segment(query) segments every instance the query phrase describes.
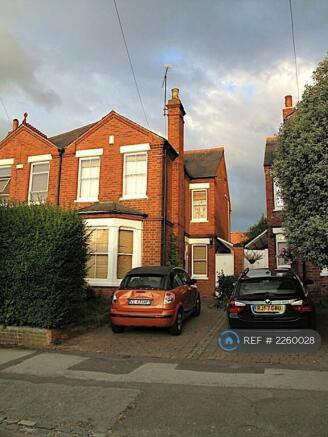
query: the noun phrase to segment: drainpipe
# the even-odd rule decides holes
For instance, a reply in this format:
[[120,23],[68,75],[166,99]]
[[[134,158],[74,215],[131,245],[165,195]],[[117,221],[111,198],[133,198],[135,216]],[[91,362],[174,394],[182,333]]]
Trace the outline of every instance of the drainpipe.
[[162,242],[161,261],[161,265],[165,265],[166,263],[166,244],[167,246],[166,237],[166,231],[167,209],[167,144],[165,141],[163,148],[164,155],[163,164],[163,186],[162,209],[162,239],[161,237]]
[[56,205],[59,206],[60,202],[60,195],[61,181],[62,163],[63,155],[65,150],[64,148],[60,148],[59,150],[58,148],[59,154],[59,165],[57,181],[57,186],[56,201]]

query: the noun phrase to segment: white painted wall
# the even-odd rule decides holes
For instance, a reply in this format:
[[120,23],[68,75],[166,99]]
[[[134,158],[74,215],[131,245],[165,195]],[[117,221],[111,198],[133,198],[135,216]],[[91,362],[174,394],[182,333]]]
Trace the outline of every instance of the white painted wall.
[[224,275],[229,276],[234,274],[234,257],[233,253],[229,253],[231,254],[216,254],[216,278],[217,280],[218,273],[222,271],[223,269]]
[[244,268],[254,269],[259,268],[268,268],[268,249],[263,249],[265,250],[254,250],[251,252],[259,253],[263,255],[262,259],[255,262],[254,264],[250,264],[248,260],[244,257]]

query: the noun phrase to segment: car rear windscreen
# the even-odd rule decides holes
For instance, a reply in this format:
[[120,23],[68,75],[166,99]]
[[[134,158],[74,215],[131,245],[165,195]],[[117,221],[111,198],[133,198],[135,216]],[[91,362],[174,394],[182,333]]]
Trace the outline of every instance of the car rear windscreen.
[[298,295],[302,290],[300,283],[296,280],[292,278],[284,278],[271,277],[269,278],[257,278],[244,280],[239,282],[238,289],[238,296],[267,294],[272,295],[284,295],[291,296]]
[[122,289],[164,289],[165,276],[161,275],[129,275],[124,278],[120,287]]

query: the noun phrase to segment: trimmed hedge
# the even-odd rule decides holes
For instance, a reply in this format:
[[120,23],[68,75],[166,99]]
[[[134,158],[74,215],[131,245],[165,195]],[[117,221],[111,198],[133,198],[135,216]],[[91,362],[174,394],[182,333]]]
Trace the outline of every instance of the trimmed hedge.
[[86,271],[87,249],[87,235],[84,223],[76,212],[49,205],[33,205],[20,204],[10,206],[0,205],[0,324],[37,327],[42,328],[58,328],[75,321],[79,309],[85,299],[85,286],[84,279]]

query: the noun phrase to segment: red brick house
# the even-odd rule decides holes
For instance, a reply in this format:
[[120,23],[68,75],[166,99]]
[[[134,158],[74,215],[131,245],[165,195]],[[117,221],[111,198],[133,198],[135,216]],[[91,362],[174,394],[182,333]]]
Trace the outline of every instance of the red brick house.
[[88,283],[102,293],[108,293],[117,287],[126,271],[136,266],[167,264],[172,248],[172,233],[176,238],[176,251],[192,276],[198,279],[202,295],[212,295],[215,284],[215,256],[222,248],[221,240],[229,240],[231,210],[228,183],[223,148],[184,151],[184,109],[179,97],[179,91],[175,88],[167,105],[168,125],[168,139],[164,138],[113,111],[97,122],[49,138],[28,123],[25,116],[21,125],[15,118],[12,131],[0,142],[0,198],[25,202],[46,201],[68,208],[78,209],[92,230],[88,276]]
[[[279,188],[272,178],[271,168],[273,164],[275,151],[278,143],[278,139],[275,135],[267,138],[265,151],[264,164],[266,195],[267,218],[268,228],[268,242],[269,268],[289,268],[290,264],[286,262],[283,256],[281,256],[283,249],[287,248],[288,243],[284,233],[282,222],[282,217],[281,213],[283,208],[283,201],[279,193]],[[328,293],[328,268],[321,271],[312,264],[308,262],[303,263],[296,260],[295,267],[302,278],[313,279],[314,284],[310,288],[313,292],[324,293]],[[292,96],[285,96],[285,106],[283,110],[283,120],[293,115],[295,109],[292,104]]]

